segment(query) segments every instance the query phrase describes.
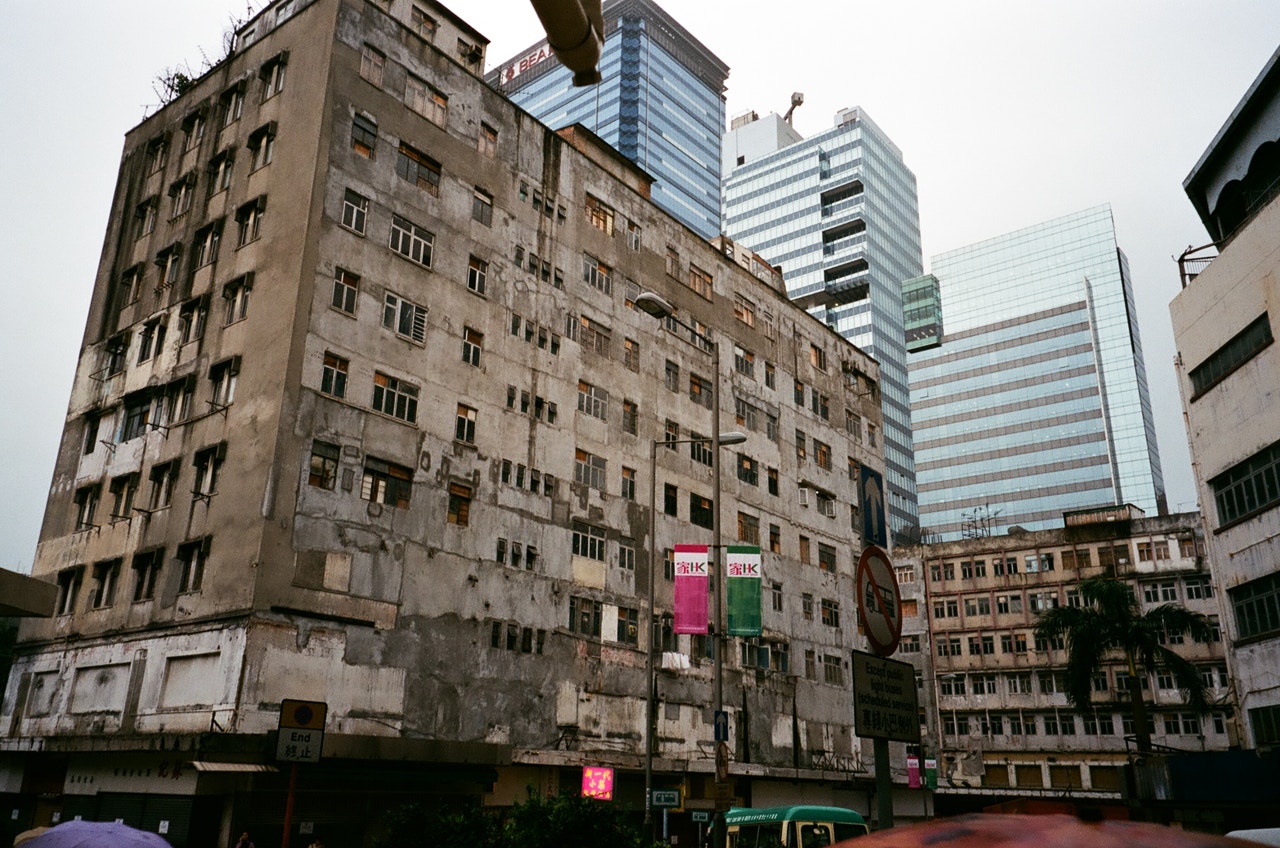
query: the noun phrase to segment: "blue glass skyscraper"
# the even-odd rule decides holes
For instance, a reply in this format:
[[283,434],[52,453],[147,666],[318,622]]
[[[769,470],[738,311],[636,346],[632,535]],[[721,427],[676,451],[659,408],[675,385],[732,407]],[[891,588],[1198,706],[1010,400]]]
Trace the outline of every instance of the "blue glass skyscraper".
[[1165,495],[1127,259],[1117,246],[1110,206],[1103,205],[935,256],[930,269],[939,281],[943,316],[942,345],[910,355],[910,379],[921,524],[944,541],[958,539],[990,515],[1003,527],[1018,525],[1030,531],[1061,526],[1063,511],[1128,502],[1148,511],[1165,512]]
[[725,234],[782,268],[789,296],[881,363],[880,385],[889,519],[896,538],[911,540],[918,525],[902,294],[904,282],[922,274],[916,181],[895,144],[859,108],[841,110],[832,128],[806,139],[775,113],[759,119],[754,113],[735,119],[724,143],[722,171],[722,224]]
[[594,87],[574,88],[570,71],[558,62],[543,40],[500,65],[487,76],[487,82],[554,130],[579,122],[653,176],[652,201],[707,240],[719,235],[719,169],[721,141],[725,120],[724,91],[729,67],[651,0],[613,0],[602,5],[606,36],[599,65],[603,82]]

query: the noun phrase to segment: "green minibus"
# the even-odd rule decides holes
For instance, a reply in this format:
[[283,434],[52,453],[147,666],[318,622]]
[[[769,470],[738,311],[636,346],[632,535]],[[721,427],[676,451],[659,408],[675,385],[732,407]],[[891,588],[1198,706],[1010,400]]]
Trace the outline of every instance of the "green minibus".
[[724,829],[727,836],[727,848],[822,848],[840,841],[864,835],[870,831],[864,817],[855,811],[840,807],[796,805],[792,806],[754,809],[748,808],[734,808],[724,814]]

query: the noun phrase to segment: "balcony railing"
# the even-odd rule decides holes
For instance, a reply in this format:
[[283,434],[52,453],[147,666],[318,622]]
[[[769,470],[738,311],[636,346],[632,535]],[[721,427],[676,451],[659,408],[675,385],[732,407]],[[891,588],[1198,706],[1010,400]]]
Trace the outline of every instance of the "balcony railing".
[[1182,287],[1186,288],[1218,255],[1218,243],[1211,243],[1200,247],[1190,247],[1177,258]]

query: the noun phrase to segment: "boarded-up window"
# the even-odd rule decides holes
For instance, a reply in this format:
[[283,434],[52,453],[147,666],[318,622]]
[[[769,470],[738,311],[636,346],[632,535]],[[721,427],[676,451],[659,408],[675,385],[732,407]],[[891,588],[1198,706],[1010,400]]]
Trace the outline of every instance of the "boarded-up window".
[[1019,787],[1043,787],[1043,776],[1040,764],[1032,765],[1015,765],[1016,785]]
[[129,663],[80,668],[76,670],[71,696],[70,713],[121,712],[124,707],[128,685],[130,667]]
[[1094,765],[1089,767],[1093,790],[1104,791],[1121,791],[1122,785],[1121,768],[1117,766],[1106,766]]
[[1049,765],[1051,786],[1055,788],[1082,788],[1081,771],[1079,765]]
[[1003,764],[986,764],[984,768],[983,786],[1002,787],[1008,787],[1010,784],[1008,767]]
[[221,702],[220,693],[221,689],[220,654],[216,653],[172,657],[167,660],[160,702],[161,708],[168,708],[215,705]]

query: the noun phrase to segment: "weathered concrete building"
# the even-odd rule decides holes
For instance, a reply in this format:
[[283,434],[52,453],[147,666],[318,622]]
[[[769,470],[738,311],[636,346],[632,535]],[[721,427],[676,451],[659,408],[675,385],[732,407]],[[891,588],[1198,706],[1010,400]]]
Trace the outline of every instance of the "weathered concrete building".
[[[553,133],[481,82],[485,38],[431,0],[277,0],[241,28],[233,52],[128,135],[33,574],[58,585],[57,615],[25,624],[0,717],[0,791],[25,825],[80,815],[163,829],[175,846],[227,844],[230,830],[279,828],[285,782],[274,761],[282,699],[327,702],[323,761],[304,768],[295,819],[336,842],[352,842],[378,808],[424,794],[470,795],[498,805],[580,778],[581,765],[616,767],[618,801],[642,807],[649,567],[660,569],[655,617],[663,654],[657,682],[656,785],[683,788],[690,809],[714,804],[710,638],[671,634],[671,547],[710,542],[716,509],[729,537],[764,548],[763,637],[727,640],[723,657],[735,796],[759,803],[801,797],[867,808],[865,750],[852,731],[848,654],[861,645],[851,598],[860,522],[853,480],[864,463],[883,473],[883,449],[864,436],[880,425],[877,363],[789,302],[778,273],[728,241],[710,245],[648,201],[649,177],[579,127]],[[724,456],[723,502],[713,504],[712,457],[704,434],[744,430],[748,441]],[[657,292],[700,337],[633,308],[642,290]],[[712,387],[719,387],[725,414],[712,421]],[[649,486],[660,498],[650,537]]]
[[[924,577],[933,676],[925,675],[920,684],[929,727],[926,746],[940,752],[937,808],[942,813],[975,809],[1010,798],[1063,797],[1120,800],[1132,729],[1128,706],[1127,672],[1119,661],[1094,678],[1094,713],[1083,716],[1068,706],[1064,687],[1065,646],[1041,642],[1032,634],[1038,612],[1062,605],[1080,605],[1079,580],[1106,575],[1130,582],[1144,608],[1174,602],[1219,621],[1219,594],[1209,576],[1199,513],[1146,518],[1132,505],[1065,514],[1063,528],[896,549],[898,568],[916,567]],[[1234,705],[1222,641],[1216,630],[1212,642],[1199,643],[1184,634],[1168,634],[1169,642],[1200,667],[1218,710],[1204,716],[1187,711],[1171,677],[1144,675],[1153,740],[1158,745],[1180,750],[1223,750],[1238,740],[1230,718]]]
[[1208,529],[1215,581],[1228,596],[1230,611],[1225,628],[1233,648],[1230,658],[1245,721],[1243,744],[1256,749],[1280,747],[1280,473],[1280,352],[1274,345],[1276,319],[1269,314],[1280,302],[1280,199],[1280,51],[1275,53],[1184,181],[1184,188],[1213,242],[1185,253],[1179,261],[1183,287],[1170,306],[1178,353],[1176,362],[1198,491]]

